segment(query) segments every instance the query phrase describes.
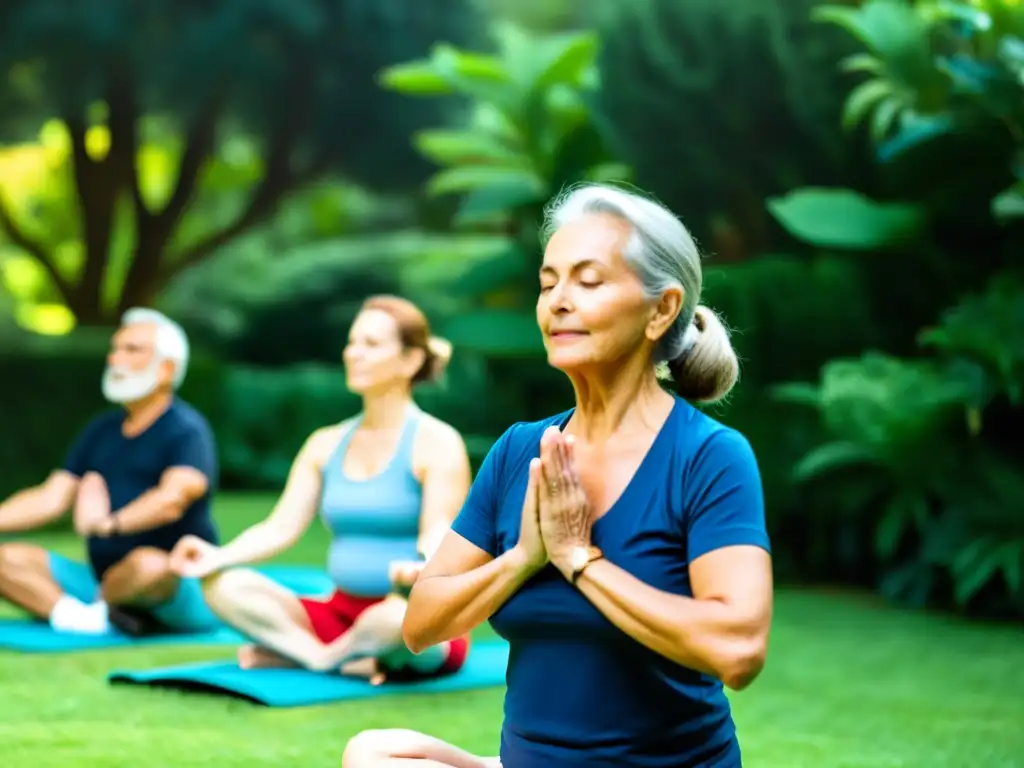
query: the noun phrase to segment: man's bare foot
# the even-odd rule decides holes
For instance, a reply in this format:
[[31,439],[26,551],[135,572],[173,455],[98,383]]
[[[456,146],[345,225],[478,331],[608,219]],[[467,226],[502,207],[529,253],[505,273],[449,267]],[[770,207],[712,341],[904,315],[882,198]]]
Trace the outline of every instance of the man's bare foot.
[[254,644],[248,644],[239,648],[237,655],[238,664],[241,669],[294,668],[299,666],[290,660],[279,655],[270,650]]

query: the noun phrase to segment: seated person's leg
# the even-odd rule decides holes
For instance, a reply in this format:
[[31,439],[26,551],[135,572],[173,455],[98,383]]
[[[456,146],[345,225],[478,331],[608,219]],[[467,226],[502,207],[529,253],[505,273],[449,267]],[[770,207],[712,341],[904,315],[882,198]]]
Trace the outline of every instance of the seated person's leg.
[[428,735],[404,729],[382,729],[360,732],[347,743],[342,759],[342,768],[381,768],[405,766],[421,766],[425,768],[500,768],[500,759],[478,757]]
[[379,604],[369,608],[357,618],[352,627],[339,642],[347,644],[352,657],[357,658],[370,657],[377,659],[377,668],[384,679],[399,680],[411,680],[441,676],[454,673],[462,667],[468,653],[468,640],[464,638],[438,644],[418,654],[413,654],[406,646],[402,637],[401,628],[407,603],[402,597],[390,596]]
[[32,545],[23,543],[7,543],[0,546],[0,596],[39,618],[48,619],[55,630],[95,634],[102,634],[109,630],[106,605],[98,601],[99,587],[89,567]]
[[202,589],[206,604],[219,619],[254,641],[256,645],[245,645],[239,652],[239,663],[243,668],[293,666],[319,669],[322,665],[324,645],[314,632],[302,600],[279,584],[255,571],[247,569],[233,569],[215,574],[203,580]]
[[[104,598],[109,605],[116,607],[111,613],[115,623],[125,616],[121,609],[140,609],[150,618],[155,619],[155,626],[150,626],[148,631],[203,632],[215,628],[219,622],[203,601],[200,585],[193,579],[180,579],[170,570],[168,553],[149,547],[138,547],[103,574],[101,587]],[[136,616],[138,623],[154,624]]]

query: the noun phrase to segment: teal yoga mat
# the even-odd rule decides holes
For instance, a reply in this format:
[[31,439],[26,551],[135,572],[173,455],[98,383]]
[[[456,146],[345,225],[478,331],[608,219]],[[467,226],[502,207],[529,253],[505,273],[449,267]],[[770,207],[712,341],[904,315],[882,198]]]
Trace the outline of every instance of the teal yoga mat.
[[[56,632],[45,622],[28,619],[0,619],[0,650],[24,653],[62,653],[111,648],[180,645],[210,645],[241,644],[244,639],[232,630],[225,628],[203,633],[173,634],[136,638],[115,631],[102,635],[84,635]],[[298,566],[265,566],[258,570],[298,594],[307,595],[327,594],[333,587],[330,579],[320,569]]]
[[294,669],[241,670],[234,662],[199,663],[144,671],[114,671],[107,677],[110,684],[131,684],[226,696],[269,707],[289,707],[310,706],[400,693],[436,693],[504,686],[508,655],[508,645],[500,641],[474,642],[464,667],[458,672],[447,677],[411,682],[389,682],[375,686],[364,680]]

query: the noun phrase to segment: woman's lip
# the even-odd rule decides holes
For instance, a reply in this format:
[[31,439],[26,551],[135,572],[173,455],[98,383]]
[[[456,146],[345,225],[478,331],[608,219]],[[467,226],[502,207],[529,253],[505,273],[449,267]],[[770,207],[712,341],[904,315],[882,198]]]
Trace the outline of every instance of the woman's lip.
[[588,335],[584,332],[555,332],[550,334],[551,341],[571,341]]

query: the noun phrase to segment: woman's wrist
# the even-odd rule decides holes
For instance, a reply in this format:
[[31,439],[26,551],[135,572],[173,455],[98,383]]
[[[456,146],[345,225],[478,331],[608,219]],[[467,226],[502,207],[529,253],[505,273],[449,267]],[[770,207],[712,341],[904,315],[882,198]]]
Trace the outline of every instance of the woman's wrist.
[[531,559],[524,549],[517,544],[501,556],[506,561],[509,574],[519,580],[524,582],[543,569],[547,563],[543,562],[539,563]]

